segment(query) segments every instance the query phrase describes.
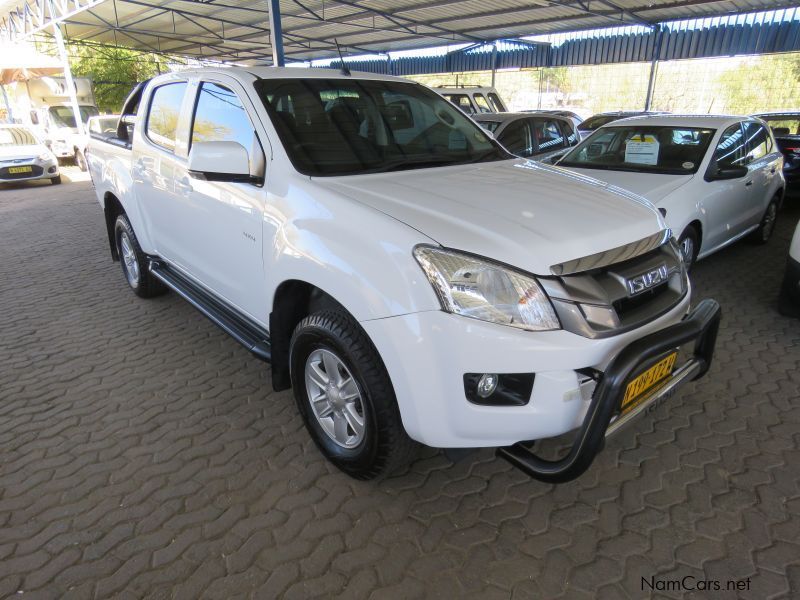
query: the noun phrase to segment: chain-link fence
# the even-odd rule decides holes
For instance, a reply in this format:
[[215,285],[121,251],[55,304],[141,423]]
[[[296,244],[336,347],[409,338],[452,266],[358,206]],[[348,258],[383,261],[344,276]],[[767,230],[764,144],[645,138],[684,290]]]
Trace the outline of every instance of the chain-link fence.
[[[658,64],[651,109],[680,113],[722,113],[743,114],[782,109],[800,109],[800,52],[787,54],[699,59],[663,62]],[[495,72],[494,84],[511,110],[560,108],[574,110],[585,117],[602,111],[644,109],[651,65],[647,63],[617,64],[530,69]],[[487,71],[413,76],[414,80],[433,86],[446,85],[492,85],[492,73]]]

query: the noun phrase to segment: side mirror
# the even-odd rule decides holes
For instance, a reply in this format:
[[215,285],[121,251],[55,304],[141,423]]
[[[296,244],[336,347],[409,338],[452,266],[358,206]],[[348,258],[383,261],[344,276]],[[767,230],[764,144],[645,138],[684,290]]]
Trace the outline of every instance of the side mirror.
[[260,179],[251,175],[249,154],[247,150],[241,144],[231,141],[213,141],[209,142],[196,142],[192,144],[188,160],[188,166],[189,174],[193,177],[210,181],[241,182],[255,183]]
[[746,166],[736,166],[720,168],[715,165],[712,165],[706,174],[705,181],[728,180],[741,178],[747,175],[749,171]]

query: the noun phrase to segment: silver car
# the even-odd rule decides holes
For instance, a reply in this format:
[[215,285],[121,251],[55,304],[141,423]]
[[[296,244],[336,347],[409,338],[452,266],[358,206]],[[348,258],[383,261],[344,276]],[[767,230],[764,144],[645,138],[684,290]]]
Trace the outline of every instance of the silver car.
[[62,183],[57,160],[53,153],[35,134],[31,129],[23,125],[13,124],[1,124],[0,129],[0,182],[11,182],[44,179],[48,179],[54,184]]
[[578,144],[580,140],[571,118],[549,113],[498,113],[472,116],[483,128],[491,132],[497,140],[511,153],[524,158],[531,158],[546,163],[561,155],[570,148]]

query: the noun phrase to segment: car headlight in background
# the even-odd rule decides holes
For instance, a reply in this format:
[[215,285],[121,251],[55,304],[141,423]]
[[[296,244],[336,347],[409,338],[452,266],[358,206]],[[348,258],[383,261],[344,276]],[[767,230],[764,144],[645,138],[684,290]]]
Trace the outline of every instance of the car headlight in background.
[[38,156],[38,160],[45,161],[54,159],[54,157],[51,152],[47,151],[49,152],[43,152]]
[[419,246],[414,249],[414,256],[424,271],[437,294],[445,311],[468,317],[532,331],[539,331],[560,329],[560,323],[547,296],[533,277],[493,262],[457,252],[426,246]]

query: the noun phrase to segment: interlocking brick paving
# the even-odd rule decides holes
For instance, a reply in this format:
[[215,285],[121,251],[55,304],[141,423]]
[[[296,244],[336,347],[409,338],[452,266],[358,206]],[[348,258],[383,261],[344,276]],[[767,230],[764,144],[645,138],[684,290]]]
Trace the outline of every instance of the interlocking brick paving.
[[[774,239],[764,248],[741,242],[697,265],[693,276],[695,297],[713,296],[722,303],[725,316],[711,373],[613,439],[588,473],[577,481],[556,487],[530,480],[485,450],[454,464],[436,450],[424,449],[406,473],[379,483],[356,483],[327,465],[308,438],[289,393],[271,393],[268,369],[174,294],[146,302],[127,289],[118,265],[109,258],[102,216],[88,181],[60,185],[4,186],[0,199],[0,597],[85,598],[313,598],[643,598],[642,578],[711,580],[750,579],[749,592],[687,593],[685,598],[800,598],[800,348],[800,323],[777,315],[775,303],[791,232],[800,215],[800,200],[786,203]],[[680,592],[665,590],[655,596],[682,597]]]

